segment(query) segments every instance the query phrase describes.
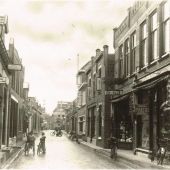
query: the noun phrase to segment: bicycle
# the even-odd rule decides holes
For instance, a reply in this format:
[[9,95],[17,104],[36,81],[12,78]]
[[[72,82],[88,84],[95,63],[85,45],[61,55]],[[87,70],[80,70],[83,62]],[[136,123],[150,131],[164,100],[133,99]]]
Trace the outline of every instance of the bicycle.
[[50,133],[51,136],[55,136],[56,135],[56,131],[55,130],[51,132]]
[[110,158],[111,158],[115,160],[117,159],[117,149],[118,151],[117,143],[117,139],[114,137],[112,137],[109,139],[111,152],[110,153]]
[[39,144],[37,146],[37,155],[40,155],[41,153],[45,154],[46,153],[46,149],[44,148],[43,147],[41,142],[39,142]]
[[25,155],[29,155],[30,148],[31,149],[33,150],[33,157],[35,154],[35,150],[33,144],[31,144],[27,142],[25,144],[25,148],[24,149]]
[[161,164],[162,165],[166,155],[167,149],[168,139],[164,138],[165,139],[160,139],[158,143],[159,145],[159,147],[157,153],[157,165]]

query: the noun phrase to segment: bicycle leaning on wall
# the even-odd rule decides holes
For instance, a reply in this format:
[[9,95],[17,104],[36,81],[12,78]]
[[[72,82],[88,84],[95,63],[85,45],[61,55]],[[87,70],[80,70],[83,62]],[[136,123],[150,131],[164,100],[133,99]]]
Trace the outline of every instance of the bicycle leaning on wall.
[[157,158],[157,162],[158,166],[160,163],[162,165],[164,160],[166,156],[167,151],[167,147],[169,139],[165,138],[164,139],[160,139],[158,143],[159,147],[158,145]]
[[111,137],[109,140],[110,149],[111,149],[110,157],[115,160],[117,159],[117,155],[118,145],[118,141],[116,137]]

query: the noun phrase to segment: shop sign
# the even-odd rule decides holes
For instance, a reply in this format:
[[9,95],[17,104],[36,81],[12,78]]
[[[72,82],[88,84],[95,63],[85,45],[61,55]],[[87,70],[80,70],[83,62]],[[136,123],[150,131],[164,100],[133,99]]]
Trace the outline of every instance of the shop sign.
[[139,104],[137,105],[135,105],[135,111],[137,114],[138,115],[148,114],[149,113],[149,109],[148,105],[146,105],[140,104],[142,105]]
[[114,90],[112,91],[105,91],[105,95],[123,95],[123,90]]

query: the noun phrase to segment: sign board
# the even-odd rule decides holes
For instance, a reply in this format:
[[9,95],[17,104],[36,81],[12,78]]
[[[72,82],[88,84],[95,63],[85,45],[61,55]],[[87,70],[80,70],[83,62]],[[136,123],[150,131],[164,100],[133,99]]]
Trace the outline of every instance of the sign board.
[[8,69],[10,70],[17,71],[21,71],[22,69],[22,65],[18,64],[8,64]]
[[105,91],[105,95],[123,95],[123,90],[114,90],[112,91]]
[[135,105],[135,111],[137,114],[138,115],[148,114],[149,113],[149,109],[148,105],[146,105],[140,104],[142,105],[139,104],[137,105]]

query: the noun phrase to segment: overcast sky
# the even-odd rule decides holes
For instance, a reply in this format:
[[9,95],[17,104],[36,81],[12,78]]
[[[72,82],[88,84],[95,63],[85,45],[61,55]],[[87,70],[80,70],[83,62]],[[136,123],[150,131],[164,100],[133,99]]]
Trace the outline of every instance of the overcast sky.
[[[18,1],[12,0],[0,0],[0,15],[8,15],[9,32],[6,36],[6,41],[5,43],[8,49],[9,37],[14,38],[15,46],[18,51],[19,55],[22,60],[25,67],[25,82],[29,82],[30,88],[29,95],[36,97],[40,104],[44,104],[48,113],[52,113],[52,112],[56,106],[58,100],[73,101],[76,97],[77,93],[76,78],[76,74],[78,67],[80,68],[84,64],[94,55],[97,48],[103,49],[103,45],[109,45],[109,52],[113,54],[113,47],[112,43],[113,31],[114,26],[118,26],[127,14],[127,8],[135,1],[129,0],[88,0],[82,1],[44,0],[29,1],[27,0]],[[79,55],[79,66],[77,63],[77,55]]]

